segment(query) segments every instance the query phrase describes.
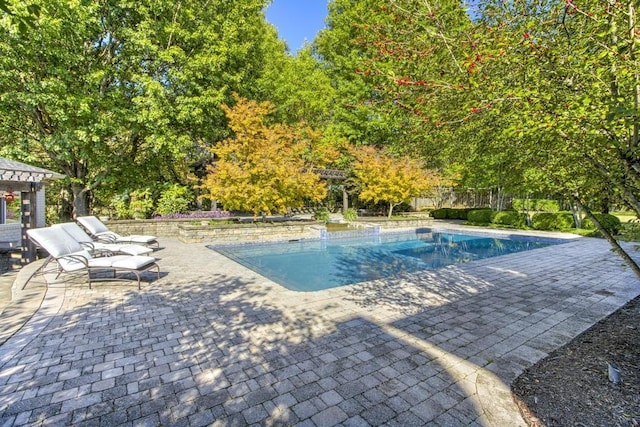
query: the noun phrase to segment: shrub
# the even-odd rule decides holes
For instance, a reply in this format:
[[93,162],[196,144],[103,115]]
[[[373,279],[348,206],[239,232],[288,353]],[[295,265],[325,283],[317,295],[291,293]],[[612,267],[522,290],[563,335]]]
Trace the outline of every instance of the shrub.
[[492,222],[493,211],[490,209],[478,209],[467,212],[467,218],[470,223],[477,224],[488,224]]
[[110,206],[113,210],[117,218],[122,219],[126,219],[130,218],[130,214],[128,206],[129,202],[129,196],[127,192],[122,193],[114,196],[111,201]]
[[574,219],[572,214],[567,212],[561,212],[555,213],[543,212],[541,213],[537,213],[532,216],[532,228],[539,230],[567,230],[575,227]]
[[349,221],[353,221],[357,219],[357,213],[356,209],[352,208],[348,208],[344,213],[343,216],[345,220]]
[[447,219],[448,215],[448,208],[439,208],[441,209],[436,209],[431,211],[430,214],[434,219]]
[[466,219],[466,210],[464,209],[460,209],[452,208],[448,210],[447,215],[447,219]]
[[477,210],[481,210],[483,209],[475,208],[466,208],[464,209],[459,209],[458,212],[458,219],[465,220],[465,221],[469,219],[468,218],[469,213]]
[[[594,215],[604,228],[612,234],[616,235],[620,232],[622,228],[622,224],[618,217],[610,214],[598,214],[594,214]],[[589,218],[585,218],[582,222],[582,229],[596,229],[595,225]]]
[[151,190],[147,188],[143,190],[136,190],[130,193],[129,207],[130,215],[135,219],[143,219],[147,217],[151,211],[153,207],[153,196]]
[[478,210],[474,208],[440,208],[430,212],[431,216],[436,219],[448,219],[467,220],[469,211]]
[[492,218],[492,223],[500,225],[509,226],[519,228],[524,228],[527,224],[527,218],[526,214],[514,211],[501,211],[495,213]]
[[168,215],[176,213],[183,213],[188,211],[192,200],[193,200],[193,194],[189,188],[178,184],[173,184],[168,186],[161,192],[156,211],[160,215]]
[[320,209],[315,212],[315,219],[321,221],[328,222],[329,218],[330,218],[330,214],[328,210],[324,208]]

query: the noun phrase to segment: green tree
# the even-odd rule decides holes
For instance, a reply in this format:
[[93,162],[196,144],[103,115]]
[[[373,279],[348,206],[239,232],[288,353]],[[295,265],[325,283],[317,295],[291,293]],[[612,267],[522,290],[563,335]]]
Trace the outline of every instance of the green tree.
[[398,141],[398,146],[413,139],[412,124],[412,117],[405,115],[398,117],[380,111],[376,106],[381,100],[378,87],[381,80],[380,76],[366,68],[369,59],[375,55],[377,48],[374,44],[368,43],[367,36],[371,29],[389,22],[389,18],[386,12],[387,1],[379,0],[354,1],[350,0],[335,0],[330,2],[326,28],[320,31],[313,44],[313,52],[320,59],[324,72],[329,76],[335,95],[335,100],[331,113],[331,118],[326,127],[326,134],[335,139],[345,139],[353,144],[383,145],[390,141]]
[[35,22],[40,12],[40,6],[36,4],[20,1],[20,2],[9,0],[0,0],[0,16],[5,15],[9,17],[11,23],[16,26],[20,32],[25,33],[31,28],[35,28]]
[[217,160],[214,165],[209,167],[209,172],[202,185],[210,198],[221,202],[226,210],[250,211],[256,216],[261,214],[286,213],[289,208],[303,206],[306,200],[318,202],[326,196],[326,187],[317,174],[313,172],[314,167],[323,165],[314,161],[325,156],[310,156],[310,147],[315,146],[314,141],[309,139],[319,136],[314,132],[304,128],[280,124],[268,124],[268,117],[275,112],[275,106],[269,102],[258,103],[237,97],[234,107],[223,107],[229,119],[229,125],[234,134],[211,149]]
[[[515,86],[514,97],[510,102],[521,114],[513,118],[504,133],[518,136],[524,140],[532,159],[594,223],[615,249],[640,277],[640,269],[592,214],[591,209],[601,197],[597,195],[603,188],[609,189],[611,197],[618,193],[628,205],[640,215],[640,195],[639,118],[640,83],[638,61],[640,34],[637,22],[638,17],[637,2],[549,2],[534,10],[523,2],[515,2],[511,8],[490,4],[485,11],[486,22],[493,27],[501,26],[494,41],[502,40],[502,47],[512,49],[497,62],[508,62],[513,65],[519,60],[535,68],[514,67],[511,80],[521,83]],[[522,61],[526,51],[529,60]],[[517,39],[519,44],[507,42]]]
[[6,19],[0,22],[0,145],[3,155],[34,162],[66,174],[76,215],[88,213],[93,198],[109,199],[123,188],[145,188],[152,182],[186,182],[191,166],[207,153],[199,147],[213,144],[230,134],[221,105],[230,101],[232,91],[251,96],[269,54],[262,39],[275,36],[265,30],[264,9],[267,0],[244,0],[235,2],[145,1],[133,3],[122,0],[84,3],[34,0],[40,11],[35,30],[25,34],[18,31]]
[[404,157],[393,157],[384,151],[377,150],[370,146],[361,146],[350,150],[355,159],[352,168],[352,172],[356,179],[359,192],[359,198],[364,201],[371,201],[375,203],[384,202],[388,204],[388,217],[391,218],[394,207],[404,202],[408,202],[412,197],[425,196],[431,189],[438,185],[439,179],[436,175],[424,169],[422,162]]
[[335,92],[329,76],[313,53],[310,46],[306,45],[294,57],[283,51],[279,53],[273,48],[274,54],[265,65],[265,70],[259,83],[264,91],[264,95],[260,98],[272,102],[278,107],[273,119],[286,123],[292,124],[304,122],[315,128],[324,128],[330,122],[334,105],[337,101]]
[[[479,19],[472,23],[458,17],[462,9],[452,3],[398,0],[391,3],[391,13],[400,25],[378,27],[370,37],[382,45],[381,54],[371,60],[368,70],[389,76],[381,90],[388,109],[400,103],[424,119],[425,127],[451,127],[456,138],[443,142],[455,151],[462,152],[470,140],[477,147],[488,146],[490,139],[478,140],[478,124],[484,122],[496,141],[504,147],[511,170],[532,179],[530,188],[545,187],[570,197],[589,214],[590,196],[599,188],[610,188],[621,195],[627,204],[638,212],[640,160],[638,156],[639,97],[637,4],[633,1],[617,2],[586,1],[580,2],[552,0],[532,3],[524,0],[511,2],[491,1],[480,3]],[[487,160],[500,158],[500,150],[489,150]],[[625,256],[613,238],[608,236],[615,249]]]

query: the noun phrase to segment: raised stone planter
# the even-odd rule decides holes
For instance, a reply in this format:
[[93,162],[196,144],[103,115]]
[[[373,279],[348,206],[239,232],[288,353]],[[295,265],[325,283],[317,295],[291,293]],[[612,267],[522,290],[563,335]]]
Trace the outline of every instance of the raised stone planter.
[[379,226],[382,229],[418,228],[421,227],[431,227],[433,224],[433,218],[426,218],[412,217],[393,219],[388,219],[384,217],[362,217],[364,218],[359,218],[352,223],[359,224],[371,224]]
[[178,226],[179,238],[182,242],[189,243],[197,243],[240,242],[286,240],[300,239],[319,238],[324,226],[322,222],[309,222],[296,221],[292,222],[273,223],[227,224],[216,225],[204,224],[182,224]]
[[[113,231],[123,235],[136,234],[152,235],[159,237],[177,237],[185,243],[213,242],[279,240],[286,240],[312,238],[319,238],[324,227],[324,223],[319,221],[298,221],[235,223],[231,224],[210,222],[206,220],[190,219],[150,220],[127,220],[105,221],[106,225]],[[385,229],[415,228],[432,226],[432,218],[415,218],[389,219],[382,217],[366,217],[350,223],[356,226],[364,227],[369,224]]]
[[180,219],[160,220],[146,219],[144,220],[114,220],[104,221],[108,228],[113,231],[120,234],[125,235],[135,234],[150,235],[158,237],[174,237],[179,235],[179,225],[198,223],[198,220],[193,219],[187,220]]

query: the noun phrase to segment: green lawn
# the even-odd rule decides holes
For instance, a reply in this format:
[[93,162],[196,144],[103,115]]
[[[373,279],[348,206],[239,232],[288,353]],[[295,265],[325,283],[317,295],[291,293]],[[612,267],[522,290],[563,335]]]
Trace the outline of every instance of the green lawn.
[[613,211],[615,212],[611,212],[611,214],[617,216],[623,224],[629,222],[630,220],[637,219],[637,218],[636,214],[630,211]]

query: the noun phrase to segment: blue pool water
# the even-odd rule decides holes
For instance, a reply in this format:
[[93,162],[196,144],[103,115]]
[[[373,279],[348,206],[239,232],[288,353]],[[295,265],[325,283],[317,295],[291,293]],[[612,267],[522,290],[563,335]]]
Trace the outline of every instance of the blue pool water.
[[258,244],[209,246],[214,250],[291,290],[300,291],[315,291],[393,276],[402,273],[433,269],[449,265],[539,248],[563,242],[561,240],[541,239],[521,236],[506,238],[498,238],[485,235],[461,234],[420,229],[410,233],[377,235],[353,238],[322,240],[312,240]]

